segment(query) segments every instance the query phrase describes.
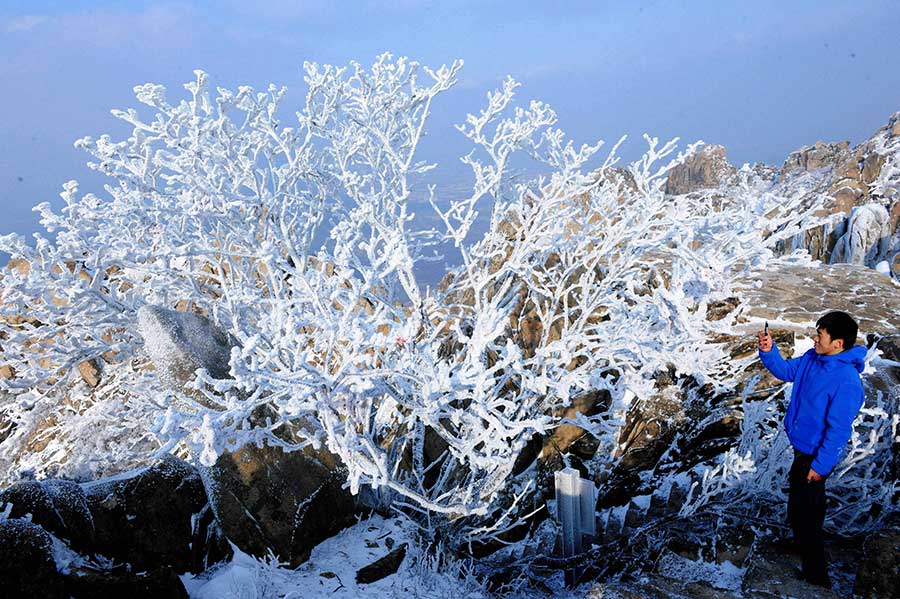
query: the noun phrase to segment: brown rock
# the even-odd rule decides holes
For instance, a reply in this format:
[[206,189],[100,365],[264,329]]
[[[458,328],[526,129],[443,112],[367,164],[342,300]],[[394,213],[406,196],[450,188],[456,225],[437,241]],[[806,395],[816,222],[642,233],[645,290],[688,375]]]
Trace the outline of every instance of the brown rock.
[[707,319],[711,321],[721,320],[735,309],[736,309],[740,302],[739,298],[735,297],[729,297],[727,298],[710,303],[707,307]]
[[9,260],[6,266],[7,270],[13,270],[17,271],[20,275],[25,275],[29,274],[31,267],[30,263],[26,259],[22,258],[13,258]]
[[860,176],[860,163],[862,159],[862,151],[858,149],[855,154],[838,167],[835,173],[838,179],[846,179],[857,180]]
[[[803,240],[802,247],[806,248],[814,259],[827,262],[839,238],[839,230],[834,230],[824,225],[808,229],[803,234]],[[787,247],[782,244],[780,247]]]
[[783,172],[791,172],[799,170],[809,171],[838,164],[843,164],[849,152],[849,142],[829,143],[818,141],[813,145],[802,148],[790,154],[783,166]]
[[28,432],[24,444],[23,453],[38,453],[44,450],[56,438],[57,428],[60,422],[56,413],[51,412],[36,425],[32,430]]
[[350,524],[355,508],[355,500],[347,489],[342,488],[345,478],[345,473],[336,456],[325,451],[306,450],[286,453],[279,447],[247,445],[235,452],[222,454],[213,466],[204,472],[204,480],[218,521],[227,538],[242,550],[258,557],[265,557],[270,551],[293,568],[307,560],[313,547]]
[[833,201],[828,204],[825,214],[834,214],[840,212],[848,215],[854,207],[866,201],[869,195],[868,186],[862,183],[857,179],[845,179],[837,182],[829,188],[828,193],[833,197]]
[[[561,415],[563,419],[576,419],[578,414],[589,416],[593,415],[608,407],[611,397],[607,390],[593,390],[573,399],[571,404]],[[560,452],[565,453],[573,443],[586,434],[582,428],[574,424],[562,424],[556,428],[543,444],[540,455],[544,460]]]
[[665,194],[678,195],[702,189],[716,188],[737,170],[727,162],[725,147],[718,145],[706,145],[688,158],[681,164],[670,170],[668,174],[665,189]]
[[[110,345],[121,340],[119,338],[126,332],[124,328],[120,327],[115,327],[117,328],[107,330],[101,334],[101,339]],[[101,357],[106,363],[111,364],[119,362],[121,358],[118,352],[113,351],[109,351],[102,354]]]
[[665,449],[674,431],[673,427],[684,420],[683,401],[674,383],[666,385],[655,395],[643,401],[636,402],[629,410],[626,416],[626,423],[620,433],[615,457],[620,459],[620,467],[644,469],[652,466],[658,457]]
[[101,372],[98,363],[92,359],[83,362],[79,364],[78,369],[83,379],[91,388],[95,388],[99,385],[101,378]]
[[864,159],[861,176],[864,183],[871,184],[878,177],[885,162],[885,156],[878,154],[869,154]]

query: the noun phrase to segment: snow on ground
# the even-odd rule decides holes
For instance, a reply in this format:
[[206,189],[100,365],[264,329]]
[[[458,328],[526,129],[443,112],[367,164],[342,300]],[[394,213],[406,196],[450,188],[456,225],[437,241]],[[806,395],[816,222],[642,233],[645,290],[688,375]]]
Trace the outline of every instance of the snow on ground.
[[[185,574],[182,579],[192,599],[293,599],[378,597],[431,598],[463,598],[474,599],[487,598],[488,594],[478,582],[466,574],[458,563],[440,564],[424,555],[415,544],[414,524],[400,518],[385,518],[375,515],[324,541],[313,550],[310,559],[295,570],[280,567],[273,561],[262,561],[236,550],[232,561],[218,568],[196,576]],[[407,554],[397,573],[370,584],[357,584],[355,578],[358,570],[382,557],[403,543],[407,543]]]
[[678,580],[684,583],[695,582],[706,582],[716,588],[732,591],[739,594],[741,589],[741,582],[746,569],[741,568],[726,560],[722,563],[699,561],[691,560],[675,553],[667,552],[660,560],[658,567],[658,573],[662,576]]

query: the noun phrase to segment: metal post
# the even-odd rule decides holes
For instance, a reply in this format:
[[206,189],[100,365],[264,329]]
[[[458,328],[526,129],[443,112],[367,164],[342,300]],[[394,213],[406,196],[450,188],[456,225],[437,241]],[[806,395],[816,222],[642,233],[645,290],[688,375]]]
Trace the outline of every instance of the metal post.
[[589,544],[597,534],[596,519],[595,515],[597,496],[597,491],[592,481],[580,478],[578,479],[579,487],[580,510],[581,520],[581,534],[590,537]]
[[[589,545],[596,534],[595,506],[596,502],[596,488],[591,481],[580,478],[579,472],[571,467],[555,472],[555,492],[558,518],[561,530],[561,549],[563,557],[572,557],[581,553],[583,549],[583,536],[587,535]],[[565,572],[566,585],[572,585],[580,575],[580,569],[570,569]]]

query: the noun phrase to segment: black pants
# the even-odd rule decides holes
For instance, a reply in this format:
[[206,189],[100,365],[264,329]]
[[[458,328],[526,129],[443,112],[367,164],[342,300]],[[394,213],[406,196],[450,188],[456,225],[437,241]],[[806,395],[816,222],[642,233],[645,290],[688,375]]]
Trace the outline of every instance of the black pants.
[[795,449],[793,462],[789,473],[788,520],[801,553],[803,562],[803,573],[808,581],[822,581],[828,579],[828,566],[824,548],[823,526],[826,506],[825,491],[826,477],[819,481],[806,482],[813,456],[799,451]]

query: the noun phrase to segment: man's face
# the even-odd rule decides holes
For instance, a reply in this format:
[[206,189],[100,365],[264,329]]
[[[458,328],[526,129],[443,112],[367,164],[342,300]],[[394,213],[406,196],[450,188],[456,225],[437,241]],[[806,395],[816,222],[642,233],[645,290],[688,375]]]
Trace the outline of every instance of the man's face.
[[833,340],[827,330],[822,328],[818,328],[817,333],[813,336],[814,348],[817,354],[824,355],[834,355],[843,351],[843,340],[841,339]]

